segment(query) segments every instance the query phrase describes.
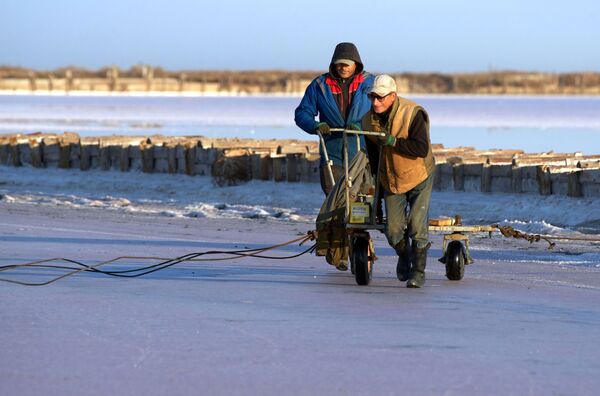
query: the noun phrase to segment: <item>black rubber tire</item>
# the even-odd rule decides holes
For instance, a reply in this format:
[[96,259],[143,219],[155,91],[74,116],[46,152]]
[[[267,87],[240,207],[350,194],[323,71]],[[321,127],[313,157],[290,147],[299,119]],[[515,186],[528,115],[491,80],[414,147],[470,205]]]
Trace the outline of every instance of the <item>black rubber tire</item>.
[[465,260],[464,249],[463,244],[459,241],[456,240],[449,243],[446,252],[445,259],[446,273],[446,277],[450,280],[457,281],[462,279],[464,275],[465,264]]
[[372,274],[372,264],[369,260],[369,239],[362,237],[354,237],[352,243],[352,250],[351,259],[354,270],[355,280],[358,285],[368,285],[370,282]]

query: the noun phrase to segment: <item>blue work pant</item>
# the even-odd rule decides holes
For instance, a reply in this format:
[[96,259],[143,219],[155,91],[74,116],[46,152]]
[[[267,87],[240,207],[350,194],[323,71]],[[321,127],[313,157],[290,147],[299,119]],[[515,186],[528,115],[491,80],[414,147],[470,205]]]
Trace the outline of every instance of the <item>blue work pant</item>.
[[425,248],[429,240],[428,235],[428,214],[433,181],[433,173],[426,180],[407,192],[402,194],[393,194],[386,191],[384,198],[387,217],[387,221],[385,233],[389,243],[393,248],[404,238],[405,230],[413,242],[413,246],[420,249]]

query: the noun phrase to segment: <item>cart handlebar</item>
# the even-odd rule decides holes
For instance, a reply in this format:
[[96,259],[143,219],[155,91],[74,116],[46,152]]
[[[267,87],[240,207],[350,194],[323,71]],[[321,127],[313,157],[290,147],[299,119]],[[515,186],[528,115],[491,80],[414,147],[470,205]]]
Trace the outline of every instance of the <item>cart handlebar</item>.
[[331,128],[330,131],[333,132],[343,132],[349,134],[364,135],[381,136],[385,136],[385,132],[365,131],[354,130],[341,128]]

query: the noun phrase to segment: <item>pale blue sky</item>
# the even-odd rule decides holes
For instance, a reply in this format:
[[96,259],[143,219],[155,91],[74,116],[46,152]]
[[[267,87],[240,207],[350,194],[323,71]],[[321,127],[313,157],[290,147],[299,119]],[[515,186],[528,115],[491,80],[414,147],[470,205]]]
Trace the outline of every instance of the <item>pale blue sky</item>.
[[600,2],[592,0],[555,1],[551,0],[454,1],[329,1],[307,0],[300,2],[257,0],[252,1],[120,0],[0,0],[0,64],[45,69],[74,65],[92,68],[115,65],[126,68],[141,62],[170,69],[260,69],[321,70],[327,68],[335,43],[352,40],[357,45],[367,69],[374,72],[465,72],[508,69],[558,72],[587,70],[600,72]]

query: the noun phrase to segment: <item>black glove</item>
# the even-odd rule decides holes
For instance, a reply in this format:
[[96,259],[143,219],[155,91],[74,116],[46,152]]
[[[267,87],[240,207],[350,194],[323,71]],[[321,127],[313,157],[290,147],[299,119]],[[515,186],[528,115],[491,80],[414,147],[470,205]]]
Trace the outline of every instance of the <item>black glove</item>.
[[331,134],[331,130],[330,126],[326,123],[325,122],[321,122],[317,124],[315,130],[320,132],[323,136]]
[[346,129],[351,130],[357,131],[361,131],[362,129],[360,125],[355,123],[347,125]]
[[385,146],[390,146],[392,147],[396,145],[396,138],[390,134],[386,132],[384,136],[379,136],[377,137],[380,145]]

